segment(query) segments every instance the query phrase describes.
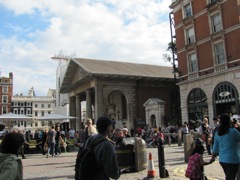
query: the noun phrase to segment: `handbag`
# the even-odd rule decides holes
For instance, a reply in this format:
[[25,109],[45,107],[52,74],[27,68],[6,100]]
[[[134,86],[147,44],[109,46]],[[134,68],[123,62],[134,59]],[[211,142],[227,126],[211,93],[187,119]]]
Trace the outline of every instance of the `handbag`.
[[48,146],[45,142],[43,149],[44,149],[44,152],[47,152],[48,150]]
[[212,144],[212,138],[210,136],[208,139],[208,144]]
[[205,142],[206,140],[206,134],[202,134],[202,141]]

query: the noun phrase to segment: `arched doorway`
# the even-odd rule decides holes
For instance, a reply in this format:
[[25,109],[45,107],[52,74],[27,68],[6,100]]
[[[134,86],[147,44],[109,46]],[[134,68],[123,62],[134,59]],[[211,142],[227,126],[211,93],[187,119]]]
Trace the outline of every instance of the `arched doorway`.
[[230,115],[230,116],[234,114],[239,114],[239,105],[238,98],[239,96],[237,91],[234,85],[228,82],[223,82],[219,84],[218,84],[215,89],[213,93],[213,100],[214,114],[215,116],[220,115],[223,113],[226,113]]
[[191,90],[188,96],[188,105],[189,123],[196,123],[197,119],[198,120],[202,121],[204,117],[208,117],[208,110],[207,97],[205,93],[202,89],[198,88],[196,88]]
[[125,126],[129,127],[127,103],[127,100],[124,94],[119,90],[114,90],[109,93],[107,97],[106,108],[106,115],[111,119],[115,121],[115,125],[114,128],[119,129],[123,128]]
[[155,115],[151,115],[150,122],[151,123],[150,126],[152,127],[156,127],[156,116]]

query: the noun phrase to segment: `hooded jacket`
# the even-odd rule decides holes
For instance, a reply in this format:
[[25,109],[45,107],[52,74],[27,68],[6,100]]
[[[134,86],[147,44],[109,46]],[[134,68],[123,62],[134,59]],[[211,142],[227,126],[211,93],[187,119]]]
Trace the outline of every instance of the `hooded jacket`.
[[0,153],[0,179],[3,180],[22,180],[23,178],[23,168],[21,159],[17,158],[17,156],[13,154],[6,154]]

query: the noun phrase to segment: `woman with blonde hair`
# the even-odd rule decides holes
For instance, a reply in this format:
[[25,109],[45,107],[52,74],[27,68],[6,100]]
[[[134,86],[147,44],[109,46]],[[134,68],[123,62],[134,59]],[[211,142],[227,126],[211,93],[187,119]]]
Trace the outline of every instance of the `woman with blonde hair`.
[[97,132],[96,128],[93,124],[93,122],[91,118],[88,118],[86,122],[85,135],[85,139],[84,137],[85,141],[83,142],[87,142],[86,141],[89,137],[94,135],[98,133]]
[[202,136],[202,140],[205,141],[207,151],[210,156],[211,154],[211,144],[209,142],[210,134],[211,134],[209,125],[208,124],[208,118],[204,118],[203,123],[201,126],[202,126],[202,134],[203,132]]

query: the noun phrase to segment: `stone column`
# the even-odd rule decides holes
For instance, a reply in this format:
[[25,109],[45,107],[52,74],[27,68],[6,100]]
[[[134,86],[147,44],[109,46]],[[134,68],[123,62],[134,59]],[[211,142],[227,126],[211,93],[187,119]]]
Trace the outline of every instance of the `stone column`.
[[209,123],[212,127],[214,124],[213,120],[214,114],[213,108],[212,104],[213,102],[212,103],[212,98],[208,98],[207,103],[208,101],[208,117]]
[[130,103],[127,103],[127,119],[129,122],[130,128],[133,127],[134,127],[134,122],[132,110],[132,107]]
[[97,119],[102,116],[103,116],[104,110],[103,95],[103,86],[98,86],[96,87],[95,88],[95,110],[94,112],[95,116],[94,114],[95,120],[95,124],[97,120]]
[[88,90],[86,92],[86,120],[88,118],[92,118],[92,105],[91,92],[92,91]]
[[76,131],[79,131],[80,129],[81,115],[81,108],[80,99],[80,95],[76,95],[76,123],[75,121],[76,125]]
[[[76,97],[74,96],[72,97],[70,97],[70,101],[68,102],[70,102],[69,109],[69,115],[72,116],[76,117]],[[76,129],[76,124],[75,122],[74,124],[75,120],[69,120],[69,127],[70,125],[69,129],[70,128]]]

